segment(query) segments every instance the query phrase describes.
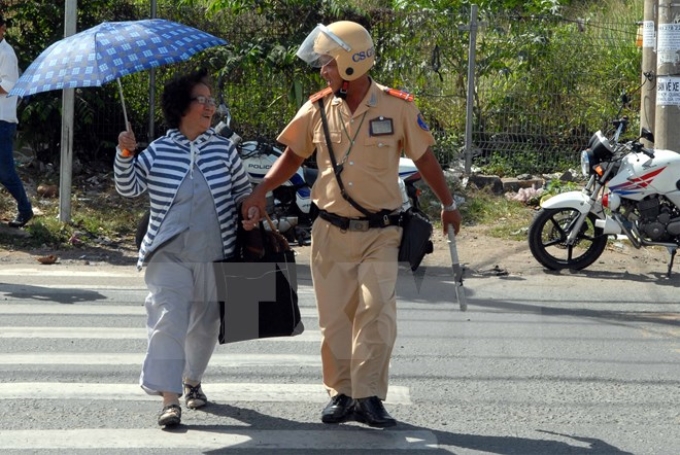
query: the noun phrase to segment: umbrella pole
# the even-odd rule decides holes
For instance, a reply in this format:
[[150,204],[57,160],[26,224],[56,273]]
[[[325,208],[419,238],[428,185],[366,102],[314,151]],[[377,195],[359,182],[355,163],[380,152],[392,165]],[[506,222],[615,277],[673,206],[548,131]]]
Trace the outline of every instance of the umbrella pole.
[[[119,78],[115,78],[118,84],[120,97],[122,105],[126,131],[130,132],[130,127],[129,123],[125,104],[123,91],[122,84]],[[122,154],[125,158],[133,155],[133,153],[126,149],[122,149]]]
[[128,119],[125,103],[122,85],[120,78],[116,78],[117,83],[118,83],[120,98],[121,100],[124,117],[126,130],[129,132],[130,129]]

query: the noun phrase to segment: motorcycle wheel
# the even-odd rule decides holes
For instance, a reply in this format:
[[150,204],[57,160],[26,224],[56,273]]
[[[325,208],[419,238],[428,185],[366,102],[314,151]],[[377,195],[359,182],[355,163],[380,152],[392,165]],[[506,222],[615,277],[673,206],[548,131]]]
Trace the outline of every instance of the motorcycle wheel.
[[541,209],[536,215],[528,231],[528,240],[531,253],[538,262],[550,270],[560,270],[564,269],[579,270],[586,268],[600,257],[607,245],[608,236],[602,234],[602,229],[595,226],[596,215],[589,213],[581,228],[574,245],[567,245],[566,240],[580,214],[578,210],[563,208],[561,209]]

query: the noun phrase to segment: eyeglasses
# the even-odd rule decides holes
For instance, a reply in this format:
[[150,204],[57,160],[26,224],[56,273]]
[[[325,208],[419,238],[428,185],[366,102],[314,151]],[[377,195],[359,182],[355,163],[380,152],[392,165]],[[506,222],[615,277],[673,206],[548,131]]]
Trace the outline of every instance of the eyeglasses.
[[190,99],[193,101],[197,101],[196,102],[205,106],[216,106],[216,101],[215,99],[211,97],[207,97],[202,95],[199,95]]

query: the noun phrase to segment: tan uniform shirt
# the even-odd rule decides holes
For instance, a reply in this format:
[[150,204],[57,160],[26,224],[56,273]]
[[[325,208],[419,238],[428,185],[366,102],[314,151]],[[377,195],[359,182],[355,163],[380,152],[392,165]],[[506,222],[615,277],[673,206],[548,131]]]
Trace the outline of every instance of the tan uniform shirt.
[[[398,182],[399,158],[403,151],[407,157],[416,160],[435,142],[418,109],[412,102],[388,94],[384,86],[373,82],[366,96],[354,113],[350,112],[343,100],[330,94],[323,99],[328,120],[332,146],[337,162],[344,163],[341,178],[348,194],[363,207],[372,212],[377,212],[383,209],[397,210],[402,203]],[[279,135],[278,141],[288,146],[299,156],[307,158],[316,150],[319,175],[312,189],[312,199],[320,209],[345,217],[359,217],[364,216],[344,200],[333,172],[318,105],[308,101]]]

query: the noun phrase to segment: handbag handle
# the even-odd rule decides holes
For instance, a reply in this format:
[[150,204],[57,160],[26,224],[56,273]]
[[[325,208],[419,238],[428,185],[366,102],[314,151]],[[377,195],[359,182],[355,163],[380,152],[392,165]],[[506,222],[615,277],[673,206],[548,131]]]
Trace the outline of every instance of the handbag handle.
[[265,211],[265,219],[270,229],[277,241],[278,246],[274,248],[267,240],[264,227],[263,221],[261,219],[259,229],[261,236],[264,250],[269,253],[285,251],[290,249],[287,239],[282,235],[278,229],[274,224],[269,215]]
[[268,213],[265,212],[265,218],[271,231],[274,232],[280,233],[268,214]]
[[[254,252],[259,250],[258,245],[248,241],[248,239],[253,240],[249,235],[257,235],[260,239],[258,243],[261,245],[261,256],[273,253],[290,250],[290,246],[285,238],[276,227],[269,215],[265,212],[264,218],[260,219],[256,232],[249,233],[243,227],[241,223],[241,213],[239,210],[239,218],[237,232],[237,256],[244,257],[246,250]],[[265,221],[276,239],[276,245],[272,245],[265,231]]]

